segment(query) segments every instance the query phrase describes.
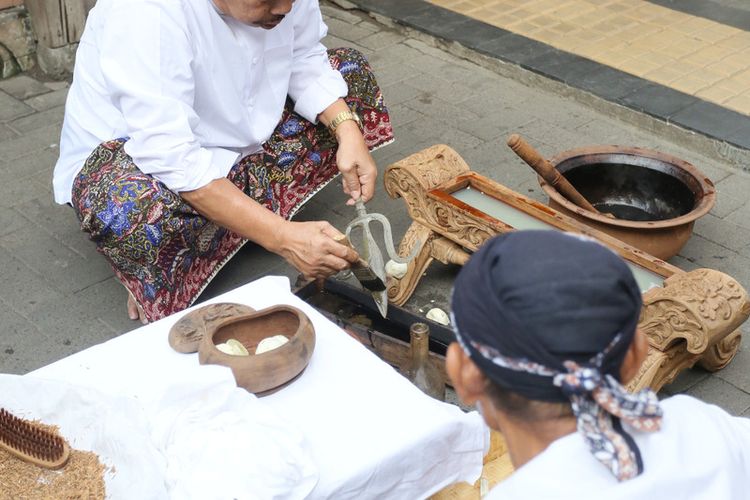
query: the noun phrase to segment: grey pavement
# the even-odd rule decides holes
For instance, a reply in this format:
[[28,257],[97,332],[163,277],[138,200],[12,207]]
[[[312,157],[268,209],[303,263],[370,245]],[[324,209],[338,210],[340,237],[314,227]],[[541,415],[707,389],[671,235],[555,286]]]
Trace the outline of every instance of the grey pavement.
[[[520,132],[546,156],[576,147],[612,143],[645,147],[676,155],[694,164],[716,183],[719,201],[710,214],[696,224],[694,236],[673,263],[682,268],[712,267],[733,276],[744,286],[750,289],[750,176],[741,169],[690,150],[591,108],[568,96],[534,86],[535,79],[520,81],[504,76],[385,26],[361,14],[324,3],[322,7],[330,29],[327,46],[353,46],[367,55],[380,81],[398,141],[374,153],[380,168],[433,144],[444,143],[454,147],[475,171],[533,198],[546,201],[531,171],[504,144],[508,133]],[[72,208],[53,204],[51,188],[52,169],[56,158],[67,85],[63,82],[42,82],[24,75],[0,82],[0,275],[4,279],[0,291],[0,372],[24,373],[140,326],[126,315],[126,294],[106,263],[80,230]],[[750,348],[746,343],[730,366],[714,375],[697,368],[683,373],[665,392],[685,392],[722,406],[732,413],[750,415]],[[278,257],[248,243],[202,294],[202,301],[266,274],[282,274],[294,279],[297,273]],[[416,312],[436,306],[448,309],[447,296],[458,268],[434,263],[406,307]],[[354,215],[337,183],[330,184],[300,211],[298,220],[327,219],[341,230]],[[389,199],[379,184],[377,195],[368,210],[383,213],[390,219],[398,239],[410,224],[403,201]]]

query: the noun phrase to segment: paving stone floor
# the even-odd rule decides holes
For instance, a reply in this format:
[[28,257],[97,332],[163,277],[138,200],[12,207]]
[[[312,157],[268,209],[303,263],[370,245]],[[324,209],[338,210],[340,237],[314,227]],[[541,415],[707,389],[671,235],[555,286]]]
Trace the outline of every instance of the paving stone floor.
[[[585,107],[570,99],[518,83],[385,27],[361,15],[324,3],[323,10],[330,28],[327,46],[355,46],[368,56],[380,80],[396,131],[398,141],[374,154],[380,168],[435,143],[446,143],[456,149],[474,170],[533,198],[542,199],[534,174],[503,145],[509,133],[520,132],[546,156],[577,146],[616,143],[653,148],[687,159],[707,174],[718,185],[718,203],[711,213],[696,224],[694,236],[673,263],[683,268],[710,267],[726,272],[750,289],[750,176],[743,171],[705,157]],[[125,315],[125,292],[95,248],[80,231],[72,208],[54,205],[51,192],[51,173],[57,154],[67,83],[42,82],[25,75],[0,82],[0,325],[0,372],[24,373],[139,326]],[[734,413],[750,415],[750,347],[744,346],[730,367],[716,374],[691,369],[665,390],[670,393],[686,392],[718,404]],[[225,268],[202,296],[204,300],[265,274],[297,275],[283,260],[249,244]],[[300,212],[298,220],[327,219],[341,229],[354,215],[338,185],[332,183]],[[407,306],[415,311],[435,304],[447,309],[447,295],[457,268],[434,264]],[[380,185],[378,195],[368,207],[389,217],[399,238],[409,225],[403,201],[389,199]]]
[[643,0],[618,0],[603,2],[588,0],[568,0],[556,2],[541,0],[428,0],[434,4],[589,59],[745,114],[750,113],[750,74],[749,70],[750,36],[746,26],[731,26],[702,16],[707,9],[693,13],[683,7],[684,12],[668,8],[673,4],[665,1],[663,5]]

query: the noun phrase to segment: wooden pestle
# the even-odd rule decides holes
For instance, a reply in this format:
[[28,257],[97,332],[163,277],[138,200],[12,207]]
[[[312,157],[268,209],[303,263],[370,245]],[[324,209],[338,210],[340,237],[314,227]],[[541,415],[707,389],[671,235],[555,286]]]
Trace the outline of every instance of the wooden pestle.
[[528,143],[517,134],[513,134],[508,138],[507,145],[548,183],[556,189],[567,199],[580,207],[598,214],[601,213],[574,188],[564,176],[560,174],[556,168],[548,161],[544,158]]

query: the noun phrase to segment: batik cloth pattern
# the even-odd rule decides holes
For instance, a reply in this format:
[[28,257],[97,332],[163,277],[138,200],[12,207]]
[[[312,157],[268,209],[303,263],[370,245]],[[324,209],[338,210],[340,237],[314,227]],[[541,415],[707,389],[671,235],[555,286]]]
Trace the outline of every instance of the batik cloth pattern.
[[[108,259],[117,277],[133,296],[150,322],[189,307],[220,269],[246,243],[241,237],[205,219],[157,179],[140,171],[123,149],[126,138],[101,143],[89,157],[73,185],[73,206],[81,223],[82,230],[88,233],[100,252]],[[313,124],[292,111],[293,103],[288,100],[279,124],[261,152],[244,157],[232,168],[227,177],[241,190],[267,208],[287,219],[291,218],[308,199],[339,174],[335,157],[337,143],[325,126]],[[372,150],[393,141],[391,122],[382,95],[369,65],[363,55],[352,49],[329,49],[329,59],[333,68],[339,70],[347,83],[349,92],[345,102],[361,116],[366,145]]]
[[621,427],[620,419],[638,431],[651,432],[659,430],[662,414],[656,394],[651,389],[644,389],[636,393],[631,393],[609,374],[602,375],[600,370],[602,361],[611,349],[621,341],[623,336],[618,334],[604,350],[591,359],[587,365],[582,366],[572,361],[564,361],[566,372],[558,371],[525,359],[516,359],[505,356],[495,349],[472,339],[464,339],[453,316],[452,321],[457,340],[467,354],[471,356],[471,348],[496,365],[505,369],[553,378],[552,383],[561,389],[570,400],[572,409],[577,421],[577,427],[595,458],[608,468],[619,481],[631,479],[642,473],[643,466],[639,451],[634,441]]

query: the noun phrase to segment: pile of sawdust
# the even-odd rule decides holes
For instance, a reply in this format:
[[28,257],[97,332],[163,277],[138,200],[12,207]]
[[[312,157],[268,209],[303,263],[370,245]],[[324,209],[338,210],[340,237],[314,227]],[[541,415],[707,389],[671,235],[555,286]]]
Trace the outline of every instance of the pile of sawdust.
[[[0,448],[0,500],[11,499],[17,500],[34,499],[66,500],[71,499],[105,499],[105,489],[104,476],[105,468],[95,453],[71,449],[70,458],[66,465],[58,470],[49,470],[24,461]],[[43,427],[56,433],[56,428],[52,426],[40,425]]]

